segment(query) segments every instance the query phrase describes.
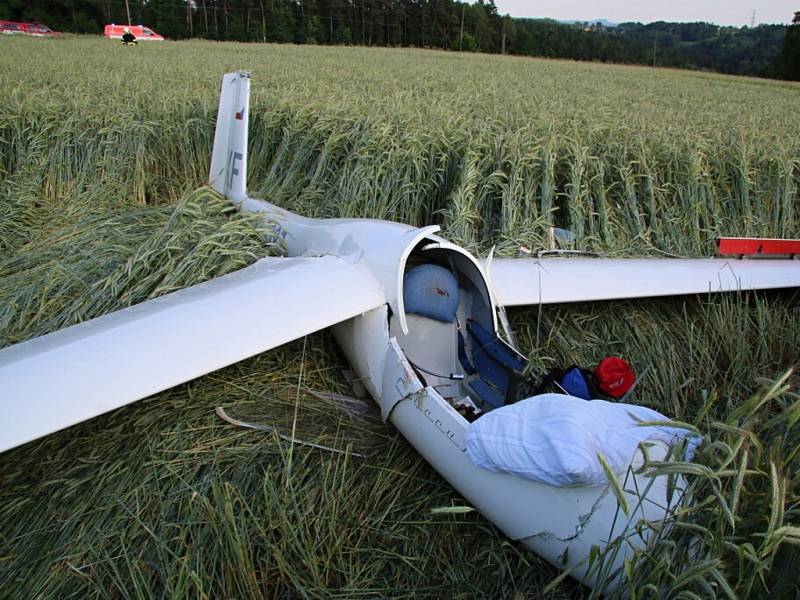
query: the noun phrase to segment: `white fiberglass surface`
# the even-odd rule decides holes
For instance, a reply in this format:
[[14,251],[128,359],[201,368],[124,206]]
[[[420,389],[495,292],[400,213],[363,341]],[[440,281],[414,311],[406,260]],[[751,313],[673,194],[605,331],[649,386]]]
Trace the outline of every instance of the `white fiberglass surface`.
[[459,389],[458,382],[448,377],[453,374],[459,374],[463,372],[458,362],[457,333],[456,323],[445,323],[426,317],[414,314],[406,314],[409,330],[408,334],[403,334],[397,319],[390,319],[390,336],[396,337],[408,360],[428,385],[434,387],[445,398],[457,396]]
[[736,291],[740,290],[800,287],[800,261],[794,260],[766,259],[762,260],[649,258],[643,259],[567,258],[544,258],[540,259],[493,259],[489,269],[498,303],[505,306],[557,303]]
[[385,302],[382,290],[365,269],[331,256],[315,258],[264,259],[240,271],[35,339],[0,350],[0,409],[4,415],[0,423],[0,452],[135,401],[380,306]]

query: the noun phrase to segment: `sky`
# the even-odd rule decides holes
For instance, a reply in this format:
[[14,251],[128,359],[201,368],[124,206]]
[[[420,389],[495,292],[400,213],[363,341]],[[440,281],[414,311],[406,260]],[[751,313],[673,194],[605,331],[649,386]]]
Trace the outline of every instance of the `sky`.
[[679,22],[705,21],[723,25],[741,26],[750,24],[752,13],[756,10],[755,23],[790,23],[795,11],[800,11],[800,2],[796,0],[583,0],[494,0],[500,14],[509,14],[515,17],[542,17],[567,20],[585,20],[604,19],[614,22],[639,21],[645,23],[661,20]]

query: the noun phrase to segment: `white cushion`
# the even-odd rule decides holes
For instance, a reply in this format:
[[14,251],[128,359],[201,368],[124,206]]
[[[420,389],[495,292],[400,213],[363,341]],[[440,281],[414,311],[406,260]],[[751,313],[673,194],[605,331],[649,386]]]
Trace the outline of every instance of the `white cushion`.
[[607,477],[597,457],[600,452],[615,473],[622,474],[629,468],[640,442],[649,441],[671,444],[683,437],[688,437],[686,460],[690,460],[700,440],[682,429],[659,426],[640,426],[638,422],[670,420],[659,412],[645,407],[601,400],[588,400],[561,394],[542,394],[492,411],[470,424],[465,435],[467,456],[473,464],[491,471],[512,474],[553,485],[602,485],[607,483]]

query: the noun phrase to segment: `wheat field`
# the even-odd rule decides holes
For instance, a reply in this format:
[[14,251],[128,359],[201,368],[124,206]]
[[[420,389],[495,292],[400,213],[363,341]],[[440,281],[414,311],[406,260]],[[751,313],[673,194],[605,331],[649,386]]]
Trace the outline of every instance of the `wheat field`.
[[[511,256],[546,245],[551,225],[573,230],[578,248],[614,255],[711,256],[716,235],[800,237],[800,85],[679,71],[415,50],[172,42],[127,48],[101,38],[65,36],[61,39],[0,39],[0,348],[244,267],[281,249],[263,244],[264,225],[236,212],[205,186],[221,74],[242,68],[252,72],[250,186],[252,194],[308,216],[356,216],[441,225],[444,236],[482,255],[490,251]],[[321,332],[0,456],[0,597],[415,598],[582,598],[591,594],[512,542],[476,513],[433,511],[466,504],[372,409],[355,411],[312,396],[309,389],[352,394],[342,372],[346,365],[329,335]],[[642,376],[633,400],[695,425],[707,439],[694,465],[675,465],[691,478],[693,503],[676,516],[676,526],[630,566],[628,592],[634,597],[796,597],[795,565],[800,534],[800,395],[794,368],[800,363],[800,304],[794,291],[532,308],[511,313],[512,324],[535,378],[554,365],[593,365],[606,354],[624,355]],[[218,405],[235,416],[272,425],[272,434],[237,429],[214,415]],[[298,437],[345,453],[294,446],[278,435],[296,427]]]

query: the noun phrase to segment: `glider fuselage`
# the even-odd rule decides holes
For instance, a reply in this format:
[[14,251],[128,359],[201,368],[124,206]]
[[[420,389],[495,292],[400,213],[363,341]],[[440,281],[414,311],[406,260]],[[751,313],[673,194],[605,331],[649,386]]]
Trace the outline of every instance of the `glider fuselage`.
[[[262,213],[273,227],[273,241],[282,241],[289,256],[320,256],[333,254],[363,268],[383,289],[387,303],[330,328],[356,375],[378,405],[385,421],[392,423],[415,448],[466,500],[506,534],[563,569],[571,568],[573,577],[593,586],[598,577],[585,560],[594,545],[622,534],[629,525],[628,518],[613,518],[618,510],[616,500],[606,487],[560,488],[510,475],[487,471],[472,464],[466,455],[465,434],[469,421],[453,407],[467,397],[485,411],[493,409],[473,394],[469,384],[479,376],[467,372],[459,357],[459,337],[468,337],[466,322],[477,322],[496,339],[497,333],[496,305],[482,267],[469,252],[436,236],[437,227],[418,228],[390,222],[360,219],[313,219],[301,217],[263,201],[250,198],[236,203],[244,210]],[[457,276],[461,294],[455,322],[445,323],[405,311],[403,277],[412,267],[427,263],[449,267]],[[633,488],[648,489],[648,504],[631,493],[629,503],[636,507],[637,516],[653,520],[663,519],[666,503],[666,481],[629,474]],[[655,448],[651,455],[663,455],[665,448]],[[475,349],[467,347],[466,354],[471,355]]]
[[[377,353],[382,357],[389,340],[390,329],[405,341],[425,333],[419,329],[443,327],[432,320],[407,316],[403,298],[403,279],[410,262],[416,265],[426,262],[445,266],[457,273],[464,292],[459,312],[462,326],[467,319],[473,319],[493,335],[497,334],[496,306],[482,266],[470,253],[438,236],[439,226],[418,228],[393,222],[365,219],[313,219],[300,216],[261,200],[249,198],[237,203],[241,210],[262,214],[272,228],[271,241],[282,244],[288,256],[306,257],[332,255],[347,261],[368,273],[382,290],[387,304],[332,328],[334,334],[365,387],[381,406],[385,417],[397,399],[383,398],[383,367],[375,356],[377,342],[383,349]],[[448,374],[453,374],[458,366],[455,354],[443,361],[449,365]],[[442,363],[442,357],[430,356],[432,360]],[[457,333],[455,324],[452,333]]]

